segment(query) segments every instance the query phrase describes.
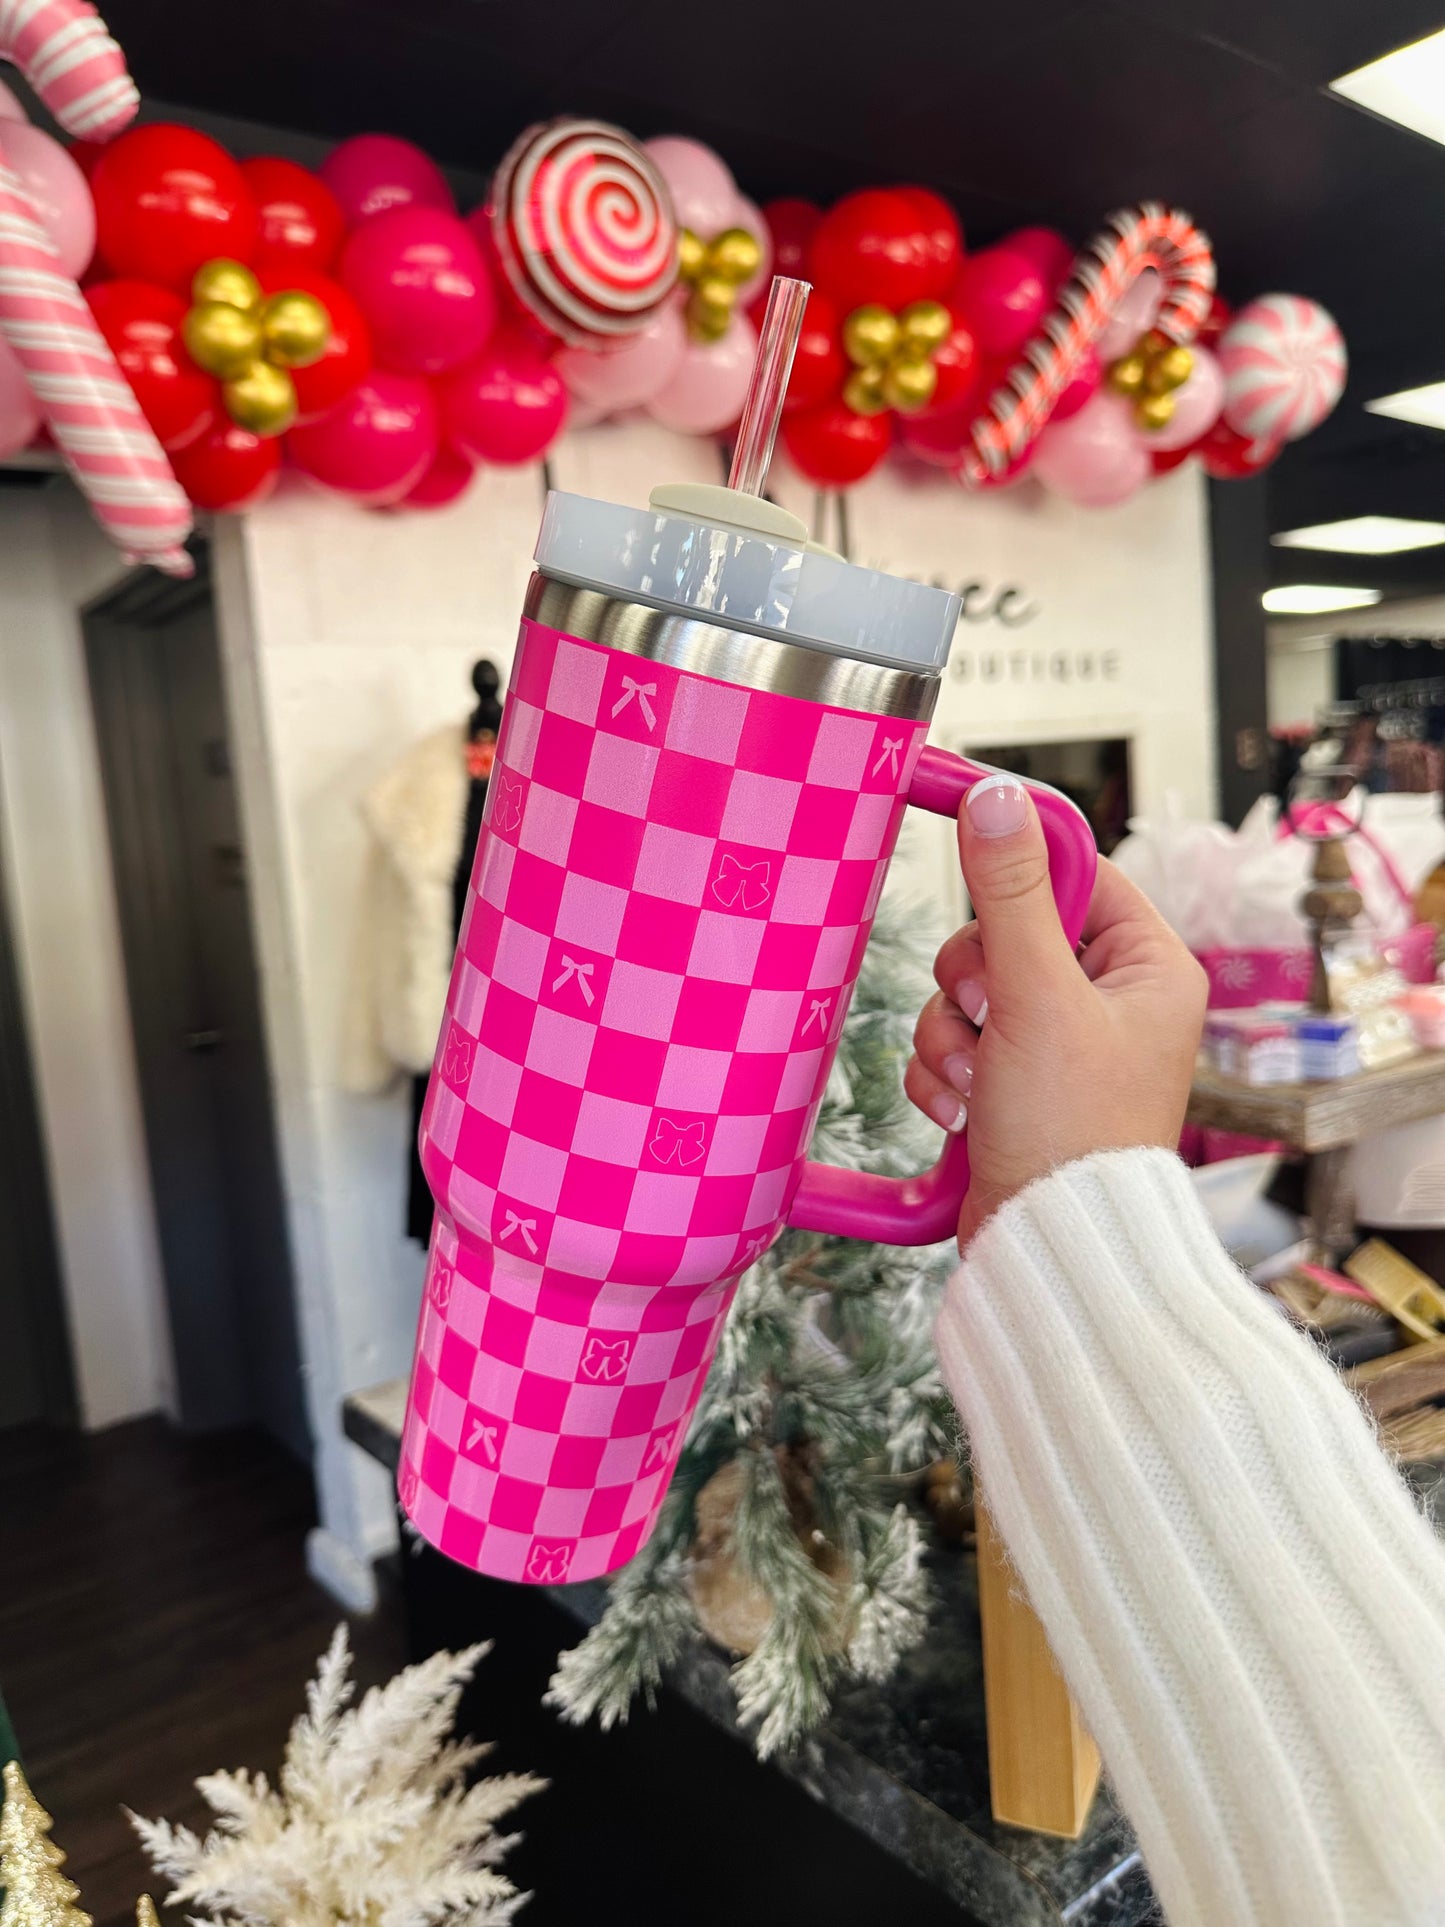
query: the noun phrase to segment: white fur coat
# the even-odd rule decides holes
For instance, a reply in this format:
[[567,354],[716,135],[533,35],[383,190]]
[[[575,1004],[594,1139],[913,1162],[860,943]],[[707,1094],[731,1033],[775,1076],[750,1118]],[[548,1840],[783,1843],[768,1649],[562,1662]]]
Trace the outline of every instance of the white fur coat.
[[360,808],[369,833],[342,1053],[341,1080],[346,1088],[359,1094],[382,1091],[400,1069],[417,1074],[430,1069],[443,1012],[454,946],[453,881],[460,854],[469,785],[463,726],[449,726],[420,739],[366,794]]

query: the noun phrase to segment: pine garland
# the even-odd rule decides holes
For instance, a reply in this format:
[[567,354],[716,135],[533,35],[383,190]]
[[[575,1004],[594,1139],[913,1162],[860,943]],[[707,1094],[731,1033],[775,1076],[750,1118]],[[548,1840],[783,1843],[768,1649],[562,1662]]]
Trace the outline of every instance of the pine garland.
[[[596,1718],[605,1728],[626,1718],[637,1694],[651,1706],[661,1677],[701,1629],[690,1589],[699,1495],[725,1466],[735,1468],[739,1484],[729,1543],[738,1568],[766,1594],[772,1615],[760,1642],[733,1670],[738,1709],[762,1757],[789,1748],[826,1714],[835,1683],[847,1674],[882,1681],[924,1633],[930,1604],[919,1519],[898,1500],[901,1479],[954,1449],[957,1424],[937,1372],[930,1335],[933,1313],[952,1260],[952,1245],[907,1251],[788,1231],[741,1282],[696,1419],[653,1539],[614,1583],[604,1617],[559,1663],[546,1700],[573,1724]],[[919,1170],[937,1151],[937,1136],[905,1102],[900,1084],[916,1012],[927,993],[930,945],[918,918],[884,910],[875,925],[814,1138],[817,1158],[894,1175]],[[828,1572],[809,1550],[819,1534],[844,1577]]]

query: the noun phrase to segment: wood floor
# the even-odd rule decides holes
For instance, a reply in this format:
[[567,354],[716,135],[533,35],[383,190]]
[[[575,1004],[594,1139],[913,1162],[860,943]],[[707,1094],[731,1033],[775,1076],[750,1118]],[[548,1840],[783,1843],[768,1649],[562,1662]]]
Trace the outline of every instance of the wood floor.
[[[274,1770],[314,1661],[334,1631],[339,1611],[303,1572],[304,1535],[313,1518],[310,1476],[256,1432],[186,1440],[152,1419],[87,1437],[34,1427],[0,1433],[0,1683],[36,1794],[55,1816],[55,1835],[97,1927],[133,1922],[136,1893],[158,1890],[120,1807],[204,1826],[205,1810],[190,1784],[196,1775],[224,1765]],[[368,1684],[406,1663],[398,1615],[385,1613],[352,1625],[358,1675]]]

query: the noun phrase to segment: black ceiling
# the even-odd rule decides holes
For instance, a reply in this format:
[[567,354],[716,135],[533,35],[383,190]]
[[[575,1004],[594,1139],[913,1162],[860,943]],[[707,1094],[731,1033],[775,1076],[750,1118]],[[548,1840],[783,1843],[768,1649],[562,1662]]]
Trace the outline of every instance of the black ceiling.
[[[1361,400],[1445,374],[1445,150],[1326,94],[1328,80],[1445,24],[1445,0],[948,0],[897,7],[802,0],[739,0],[688,7],[672,0],[257,0],[242,9],[183,9],[172,0],[101,0],[149,99],[333,138],[378,126],[415,139],[452,166],[484,172],[528,120],[559,112],[601,113],[640,134],[688,132],[717,144],[755,199],[791,191],[826,201],[860,184],[917,179],[949,195],[975,242],[1024,221],[1053,221],[1080,239],[1113,207],[1148,195],[1186,206],[1214,236],[1224,292],[1235,301],[1277,287],[1313,295],[1337,314],[1351,347],[1352,382],[1335,420],[1272,470],[1271,519],[1276,529],[1368,510],[1445,517],[1445,437],[1364,416]],[[1445,584],[1442,550],[1375,565],[1310,556],[1309,577],[1377,581],[1390,588]],[[1298,576],[1298,560],[1280,555],[1277,573]]]

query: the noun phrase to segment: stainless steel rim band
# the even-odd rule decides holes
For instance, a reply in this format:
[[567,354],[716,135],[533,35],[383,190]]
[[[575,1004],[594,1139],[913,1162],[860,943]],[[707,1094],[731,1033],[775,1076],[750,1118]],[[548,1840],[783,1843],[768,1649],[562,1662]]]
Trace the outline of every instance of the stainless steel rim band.
[[932,716],[942,678],[842,656],[777,638],[730,629],[536,573],[530,579],[523,615],[568,635],[725,682],[848,710],[912,721],[928,721]]

